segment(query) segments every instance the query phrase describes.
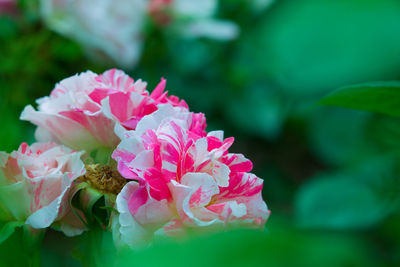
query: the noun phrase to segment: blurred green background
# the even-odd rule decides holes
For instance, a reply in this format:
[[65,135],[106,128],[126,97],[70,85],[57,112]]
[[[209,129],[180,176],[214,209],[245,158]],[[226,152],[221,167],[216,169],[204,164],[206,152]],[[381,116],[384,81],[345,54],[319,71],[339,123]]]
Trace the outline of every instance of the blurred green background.
[[[245,154],[254,164],[253,172],[264,179],[263,195],[272,213],[264,233],[249,231],[235,231],[174,243],[161,241],[150,249],[130,255],[119,255],[121,265],[177,265],[304,266],[394,266],[400,264],[400,186],[399,173],[400,119],[364,112],[316,105],[319,99],[338,87],[361,82],[388,80],[400,80],[400,0],[276,0],[269,8],[261,9],[251,0],[221,0],[218,16],[236,22],[241,30],[240,36],[232,42],[221,42],[205,39],[188,39],[160,29],[150,27],[141,60],[135,69],[126,70],[134,79],[143,78],[153,89],[162,76],[166,78],[169,92],[186,100],[193,111],[206,113],[209,130],[223,129],[226,136],[234,136],[236,140],[232,151]],[[0,150],[13,151],[24,141],[33,142],[34,126],[18,120],[20,113],[25,105],[34,103],[35,99],[49,94],[55,83],[66,77],[89,69],[99,73],[116,65],[99,65],[87,59],[80,45],[47,29],[39,18],[36,1],[20,1],[18,11],[12,14],[0,14]],[[56,232],[47,232],[41,252],[42,266],[79,266],[79,258],[89,258],[90,250],[83,255],[78,256],[75,247],[89,239],[87,235],[70,240]],[[20,264],[4,258],[8,251],[18,251],[18,240],[9,240],[0,249],[4,267]],[[104,242],[106,247],[111,243],[106,235]]]

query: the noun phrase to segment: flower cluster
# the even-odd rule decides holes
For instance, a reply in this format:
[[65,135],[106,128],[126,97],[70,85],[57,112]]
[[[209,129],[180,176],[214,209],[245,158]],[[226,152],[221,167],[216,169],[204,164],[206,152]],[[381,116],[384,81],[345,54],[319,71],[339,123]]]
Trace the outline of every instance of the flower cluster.
[[43,19],[49,28],[63,35],[73,39],[84,45],[90,56],[96,59],[106,58],[111,59],[118,64],[125,67],[131,67],[138,62],[145,38],[145,25],[147,20],[153,20],[158,27],[173,29],[180,35],[193,38],[204,37],[221,40],[227,40],[234,39],[238,34],[238,27],[233,22],[214,19],[217,9],[218,0],[101,0],[97,0],[95,7],[92,0],[40,0],[41,10]]
[[[34,228],[45,228],[51,226],[63,231],[68,235],[79,234],[88,227],[84,211],[75,211],[71,203],[74,196],[84,184],[101,195],[105,195],[111,208],[107,227],[112,231],[116,245],[138,247],[148,244],[155,235],[180,236],[189,230],[208,231],[238,227],[262,228],[270,214],[261,194],[263,183],[261,179],[250,173],[253,164],[241,154],[230,153],[229,149],[233,142],[233,138],[224,138],[222,131],[205,132],[206,122],[204,114],[191,112],[186,103],[174,96],[169,96],[165,90],[167,80],[163,79],[150,94],[147,90],[147,84],[141,80],[135,81],[122,71],[113,69],[98,75],[89,71],[66,79],[57,84],[49,96],[38,100],[38,111],[28,105],[21,114],[21,119],[30,121],[37,126],[36,137],[40,142],[32,145],[22,144],[18,151],[8,154],[0,154],[0,221],[22,221]],[[101,163],[92,153],[101,151],[109,151],[108,158]],[[84,165],[81,157],[85,151],[85,160],[95,164]],[[91,196],[83,195],[81,199],[91,202]]]
[[0,221],[23,221],[34,228],[46,228],[53,224],[69,236],[79,234],[83,231],[84,227],[81,222],[74,217],[70,209],[68,198],[72,183],[75,179],[84,174],[85,170],[84,165],[80,159],[83,152],[75,152],[64,146],[51,143],[36,143],[29,147],[26,143],[22,143],[18,150],[8,154],[0,151]]
[[160,103],[169,103],[174,106],[187,107],[186,103],[175,97],[168,97],[164,91],[166,83],[164,78],[150,95],[146,89],[146,83],[140,80],[136,82],[122,71],[113,69],[98,75],[89,71],[63,80],[54,88],[49,97],[45,97],[38,100],[38,112],[31,106],[27,106],[22,113],[20,119],[29,121],[38,126],[36,133],[36,138],[41,141],[55,141],[76,149],[82,149],[88,152],[98,148],[115,148],[119,141],[113,130],[115,123],[121,124],[128,130],[134,130],[138,122],[145,116],[157,110]]

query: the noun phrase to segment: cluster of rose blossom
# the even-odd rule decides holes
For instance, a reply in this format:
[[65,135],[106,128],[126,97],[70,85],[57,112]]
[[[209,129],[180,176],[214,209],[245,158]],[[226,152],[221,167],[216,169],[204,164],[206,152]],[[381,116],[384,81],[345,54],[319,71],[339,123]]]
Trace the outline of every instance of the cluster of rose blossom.
[[204,114],[191,112],[185,102],[174,96],[169,96],[165,90],[166,82],[163,78],[151,94],[146,89],[147,84],[141,80],[135,81],[122,71],[113,69],[98,75],[90,71],[65,79],[57,84],[49,96],[37,100],[39,110],[27,105],[20,117],[37,125],[36,138],[39,142],[29,146],[24,142],[18,150],[11,153],[0,153],[0,221],[18,221],[36,229],[51,227],[62,231],[69,236],[80,234],[87,229],[85,212],[75,210],[72,199],[84,184],[107,198],[106,203],[111,206],[107,228],[112,232],[116,245],[136,247],[150,243],[154,235],[176,236],[194,230],[219,230],[234,227],[263,228],[270,213],[261,196],[263,181],[250,172],[253,164],[241,154],[228,153],[234,138],[224,138],[222,131],[205,132],[206,122]]
[[146,35],[145,26],[148,20],[154,21],[156,25],[168,32],[173,32],[180,36],[187,38],[203,37],[220,40],[230,40],[236,38],[239,31],[237,25],[230,21],[215,19],[219,1],[215,0],[97,0],[95,6],[92,0],[40,0],[42,17],[49,28],[82,44],[89,55],[98,60],[102,58],[111,59],[121,66],[129,68],[133,66],[138,62]]

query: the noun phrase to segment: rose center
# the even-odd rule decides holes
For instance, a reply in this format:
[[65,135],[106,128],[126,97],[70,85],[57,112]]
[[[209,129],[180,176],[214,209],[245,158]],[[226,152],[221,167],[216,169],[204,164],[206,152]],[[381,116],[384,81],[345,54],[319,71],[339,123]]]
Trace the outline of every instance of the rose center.
[[112,167],[107,165],[92,164],[90,165],[86,165],[86,174],[80,178],[82,179],[91,185],[91,187],[103,193],[109,193],[117,195],[121,191],[123,187],[128,181],[120,175],[118,171]]

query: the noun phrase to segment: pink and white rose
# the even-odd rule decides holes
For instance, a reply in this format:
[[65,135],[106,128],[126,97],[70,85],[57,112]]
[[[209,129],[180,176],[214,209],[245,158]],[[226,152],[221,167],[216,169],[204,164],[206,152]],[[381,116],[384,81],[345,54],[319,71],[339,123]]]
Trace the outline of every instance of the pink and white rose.
[[67,78],[58,83],[49,96],[37,100],[38,106],[37,111],[30,105],[25,108],[21,115],[21,120],[27,120],[38,126],[36,133],[36,139],[40,141],[54,141],[78,150],[85,150],[89,152],[96,149],[112,149],[116,147],[120,140],[114,132],[115,123],[121,124],[127,130],[134,130],[139,120],[144,116],[150,114],[158,109],[158,106],[167,103],[187,109],[186,103],[173,96],[168,96],[164,90],[166,82],[164,78],[151,94],[146,90],[147,84],[141,80],[135,81],[121,70],[112,69],[99,75],[89,71]]
[[234,154],[227,152],[233,142],[233,138],[224,139],[221,131],[200,134],[192,126],[197,124],[195,118],[182,112],[174,114],[173,107],[164,107],[155,113],[145,117],[139,123],[135,131],[125,133],[120,144],[114,152],[113,157],[118,163],[118,167],[121,175],[128,179],[133,179],[122,190],[117,197],[116,207],[120,214],[114,219],[114,238],[117,243],[127,244],[134,247],[149,242],[155,232],[168,234],[181,233],[190,228],[203,229],[226,228],[236,225],[250,227],[262,227],[269,216],[269,211],[261,196],[261,192],[263,184],[262,180],[249,172],[252,168],[252,163],[241,154]]
[[53,226],[62,231],[69,236],[80,234],[85,228],[78,218],[71,212],[69,204],[69,191],[74,180],[85,173],[84,165],[80,158],[83,152],[76,152],[66,147],[57,145],[53,143],[36,143],[30,146],[23,142],[18,150],[8,154],[0,151],[0,221],[17,221],[24,222],[37,230]]
[[143,27],[145,22],[146,16],[147,0],[98,0],[94,2],[91,0],[40,0],[42,17],[49,28],[67,37],[75,40],[83,45],[87,54],[96,60],[108,62],[111,60],[123,67],[129,68],[136,64],[140,57],[144,39]]
[[205,37],[220,40],[230,40],[236,38],[239,32],[236,23],[214,19],[217,10],[218,0],[97,0],[95,4],[90,0],[40,0],[41,12],[44,21],[49,28],[67,37],[75,40],[84,46],[86,53],[93,58],[99,61],[109,62],[110,60],[125,68],[135,67],[140,58],[146,37],[145,26],[147,20],[151,18],[159,25],[169,27],[181,35],[191,37]]
[[[38,126],[36,136],[39,141],[54,141],[78,150],[94,151],[101,150],[113,151],[112,157],[119,165],[116,173],[113,165],[105,165],[101,168],[93,168],[93,176],[87,176],[88,184],[96,185],[98,177],[103,189],[102,178],[118,177],[122,182],[115,185],[110,191],[114,197],[118,193],[115,203],[118,213],[112,214],[112,228],[115,242],[119,245],[140,246],[150,243],[155,234],[175,235],[185,233],[188,229],[209,230],[243,227],[262,228],[270,213],[261,195],[263,180],[250,173],[253,164],[241,154],[230,153],[229,149],[233,143],[233,138],[224,138],[222,131],[206,132],[206,120],[204,114],[190,112],[186,103],[165,91],[166,82],[163,78],[151,94],[146,89],[147,84],[140,80],[136,82],[122,71],[113,69],[98,75],[89,71],[66,79],[57,84],[50,96],[39,99],[37,112],[32,106],[27,106],[21,114],[21,119],[30,121]],[[85,173],[85,168],[80,158],[83,153],[52,143],[37,143],[29,147],[26,143],[9,155],[0,153],[0,221],[24,221],[34,228],[58,227],[68,235],[79,234],[85,228],[70,211],[69,202],[70,188],[75,179]],[[121,176],[132,181],[126,184]]]
[[219,0],[204,0],[200,1],[196,0],[150,0],[149,3],[148,8],[150,16],[161,26],[170,26],[182,36],[192,38],[197,38],[204,37],[217,40],[231,40],[236,38],[239,34],[239,29],[237,25],[231,21],[216,19],[215,16],[217,12]]

